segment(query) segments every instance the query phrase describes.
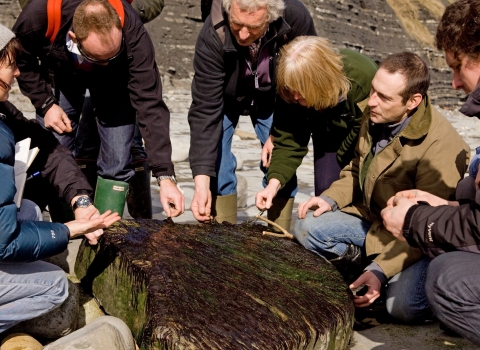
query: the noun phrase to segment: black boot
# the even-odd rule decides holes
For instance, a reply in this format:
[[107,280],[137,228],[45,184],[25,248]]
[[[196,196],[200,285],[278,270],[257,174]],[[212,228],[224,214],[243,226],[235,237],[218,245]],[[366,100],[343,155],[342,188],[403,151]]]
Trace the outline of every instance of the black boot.
[[337,269],[347,283],[349,284],[355,281],[362,273],[362,248],[358,246],[352,244],[348,244],[347,249],[343,255],[336,258],[329,260]]
[[146,158],[132,163],[135,173],[134,177],[129,181],[129,191],[126,199],[128,211],[134,219],[152,219],[152,204],[150,180],[151,180],[151,175]]

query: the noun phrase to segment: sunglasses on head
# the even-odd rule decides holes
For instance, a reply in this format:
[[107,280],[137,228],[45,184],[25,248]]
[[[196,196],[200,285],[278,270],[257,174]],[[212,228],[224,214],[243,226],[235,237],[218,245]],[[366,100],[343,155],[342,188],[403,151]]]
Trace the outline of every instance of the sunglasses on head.
[[93,58],[89,56],[82,50],[80,42],[77,42],[77,47],[81,55],[87,60],[93,63],[104,64],[102,63],[107,63],[113,60],[119,56],[121,56],[120,55],[124,49],[124,38],[122,34],[122,37],[121,46],[118,52],[113,56],[109,58],[105,59],[99,59]]

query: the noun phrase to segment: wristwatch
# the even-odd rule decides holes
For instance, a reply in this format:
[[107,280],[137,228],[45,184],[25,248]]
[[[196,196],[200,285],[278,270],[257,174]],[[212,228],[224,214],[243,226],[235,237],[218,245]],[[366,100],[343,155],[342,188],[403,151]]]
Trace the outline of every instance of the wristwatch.
[[161,175],[157,177],[157,182],[160,187],[160,181],[163,180],[167,179],[171,180],[176,186],[178,184],[176,179],[175,175]]
[[92,200],[87,196],[81,196],[73,203],[72,208],[73,212],[74,211],[78,208],[85,208],[93,204]]

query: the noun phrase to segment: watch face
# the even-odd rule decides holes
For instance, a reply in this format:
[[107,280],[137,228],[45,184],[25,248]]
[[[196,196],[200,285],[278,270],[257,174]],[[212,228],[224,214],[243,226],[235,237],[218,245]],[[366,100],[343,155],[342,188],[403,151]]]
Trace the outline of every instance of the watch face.
[[75,203],[77,207],[87,207],[92,203],[89,197],[81,197],[77,199],[76,203]]

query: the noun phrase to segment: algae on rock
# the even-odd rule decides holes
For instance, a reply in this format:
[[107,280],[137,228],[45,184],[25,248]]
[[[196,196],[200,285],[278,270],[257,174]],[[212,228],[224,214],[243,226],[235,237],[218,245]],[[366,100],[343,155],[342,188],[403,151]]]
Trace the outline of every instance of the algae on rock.
[[198,225],[174,224],[170,221],[146,220],[123,220],[106,231],[96,249],[84,244],[80,250],[76,266],[76,272],[83,285],[90,289],[108,314],[121,318],[130,328],[142,348],[158,349],[344,349],[348,344],[352,331],[354,307],[347,286],[333,266],[292,241],[261,235],[263,226],[256,225],[202,224]]

